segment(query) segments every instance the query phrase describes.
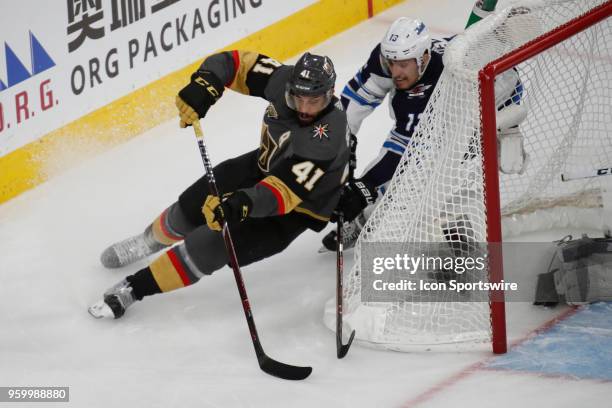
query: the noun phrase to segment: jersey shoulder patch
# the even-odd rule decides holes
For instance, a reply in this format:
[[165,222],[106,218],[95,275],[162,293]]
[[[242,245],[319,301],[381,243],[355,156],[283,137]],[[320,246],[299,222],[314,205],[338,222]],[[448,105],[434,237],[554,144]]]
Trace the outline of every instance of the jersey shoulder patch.
[[266,116],[270,118],[276,119],[280,118],[279,117],[278,113],[275,107],[273,102],[270,102],[267,108],[266,109]]

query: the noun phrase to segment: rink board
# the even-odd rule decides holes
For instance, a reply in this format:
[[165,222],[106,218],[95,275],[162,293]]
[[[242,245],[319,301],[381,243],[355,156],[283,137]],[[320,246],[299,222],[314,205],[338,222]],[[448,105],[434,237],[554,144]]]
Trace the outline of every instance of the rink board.
[[[66,114],[64,99],[56,95],[71,94],[59,81],[46,82],[50,76],[57,74],[63,58],[50,51],[50,44],[60,43],[62,51],[66,46],[65,27],[62,32],[64,36],[58,40],[37,32],[35,36],[56,64],[11,88],[5,73],[1,72],[0,97],[0,111],[4,116],[0,130],[0,142],[13,145],[0,150],[0,204],[38,185],[56,174],[133,137],[170,119],[175,115],[174,97],[206,54],[221,50],[236,49],[256,50],[281,60],[285,60],[367,19],[370,9],[374,15],[402,1],[400,0],[324,0],[312,2],[303,1],[309,5],[237,41],[233,40],[219,47],[207,48],[206,41],[195,42],[190,48],[197,52],[188,65],[142,86],[133,85],[129,93],[115,96],[110,103],[98,106],[92,111],[63,125]],[[23,101],[24,91],[18,87],[27,88],[32,105],[40,99],[45,110],[36,106],[36,117],[21,111],[19,120],[31,122],[18,124],[16,118],[17,105]],[[14,40],[10,31],[2,34],[10,43],[27,42],[28,35],[26,27],[18,33],[20,38]],[[146,25],[141,25],[140,32],[135,33],[141,38],[140,47],[145,49]],[[28,70],[27,50],[17,54]],[[82,99],[84,104],[95,104],[97,98],[93,95]],[[20,140],[32,141],[15,149]],[[271,3],[252,2],[248,4],[261,4],[275,6]],[[107,87],[106,94],[114,92],[112,87]],[[104,67],[105,60],[100,56],[100,64]],[[116,78],[106,78],[111,85]],[[70,72],[62,72],[63,77],[70,76]],[[238,28],[234,34],[246,31]],[[87,58],[82,63],[87,70]],[[133,35],[133,29],[125,41]],[[12,66],[18,66],[13,58]],[[97,43],[90,42],[94,49]],[[37,124],[35,129],[29,124]],[[58,127],[52,123],[63,124]]]

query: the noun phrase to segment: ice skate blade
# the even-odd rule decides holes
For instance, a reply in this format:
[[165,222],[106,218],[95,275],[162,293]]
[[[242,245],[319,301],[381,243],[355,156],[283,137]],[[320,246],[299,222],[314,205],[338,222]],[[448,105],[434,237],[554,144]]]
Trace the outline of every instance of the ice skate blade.
[[114,314],[109,306],[103,301],[100,301],[95,304],[89,307],[88,311],[90,315],[97,319],[108,318],[115,318]]
[[320,253],[333,252],[331,251],[324,246],[322,246],[318,249],[318,253]]

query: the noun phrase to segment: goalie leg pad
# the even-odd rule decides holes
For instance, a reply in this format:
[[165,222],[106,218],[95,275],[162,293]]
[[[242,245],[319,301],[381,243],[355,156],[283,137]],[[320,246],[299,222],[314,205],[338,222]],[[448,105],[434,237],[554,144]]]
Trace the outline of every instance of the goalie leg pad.
[[500,171],[506,174],[523,174],[526,169],[528,161],[528,156],[524,150],[523,141],[523,136],[518,126],[512,128],[500,130],[498,132],[498,145],[499,165]]

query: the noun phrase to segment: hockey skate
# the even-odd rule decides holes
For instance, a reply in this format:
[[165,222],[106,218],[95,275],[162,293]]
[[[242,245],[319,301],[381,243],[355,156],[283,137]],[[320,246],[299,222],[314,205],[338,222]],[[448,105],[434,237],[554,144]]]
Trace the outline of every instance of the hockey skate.
[[[344,250],[352,249],[355,245],[361,231],[367,220],[363,212],[352,221],[344,223],[342,232],[343,236],[343,246]],[[322,240],[323,246],[319,249],[319,253],[329,252],[327,251],[335,252],[337,249],[337,231],[332,229]]]
[[136,300],[129,282],[125,279],[120,282],[109,289],[104,294],[102,300],[89,307],[88,312],[94,317],[98,319],[105,318],[112,318],[117,319],[123,316],[127,308],[133,304]]
[[166,247],[166,245],[160,243],[154,238],[151,226],[149,226],[143,233],[116,243],[105,249],[101,255],[100,259],[103,266],[113,269],[122,267],[128,265],[145,258],[154,253]]

